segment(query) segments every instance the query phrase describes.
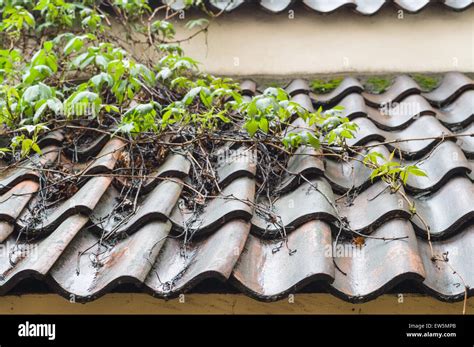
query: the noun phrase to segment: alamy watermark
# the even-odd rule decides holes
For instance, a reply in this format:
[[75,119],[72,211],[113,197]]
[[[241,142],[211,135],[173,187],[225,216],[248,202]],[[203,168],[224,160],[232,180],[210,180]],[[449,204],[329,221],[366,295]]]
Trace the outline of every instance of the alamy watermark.
[[363,257],[365,252],[363,244],[361,245],[350,243],[339,244],[325,245],[324,249],[324,253],[325,257],[340,258],[352,258]]
[[407,115],[415,116],[420,114],[422,110],[420,104],[417,102],[410,102],[407,101],[403,102],[389,102],[381,104],[379,108],[380,113],[385,116],[397,117]]
[[41,324],[35,323],[31,323],[27,320],[25,323],[19,324],[18,329],[18,337],[47,337],[49,341],[55,340],[56,336],[56,327],[54,323],[47,324],[45,323]]

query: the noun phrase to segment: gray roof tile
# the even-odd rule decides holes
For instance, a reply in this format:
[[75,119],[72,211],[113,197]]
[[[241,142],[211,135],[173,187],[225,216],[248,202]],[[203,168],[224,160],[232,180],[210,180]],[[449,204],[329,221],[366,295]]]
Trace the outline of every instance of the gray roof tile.
[[459,146],[464,152],[467,158],[474,158],[474,136],[471,134],[474,134],[474,122],[471,122],[471,124],[465,128],[460,130],[455,133],[460,134],[465,134],[470,136],[464,136],[460,137],[457,139],[457,143]]
[[329,93],[317,95],[319,94],[310,93],[311,96],[315,103],[319,105],[329,106],[333,106],[337,104],[346,96],[353,93],[361,93],[364,89],[362,85],[356,78],[350,77],[345,77],[338,87]]
[[342,251],[340,256],[335,258],[336,264],[342,271],[335,271],[335,279],[331,286],[336,294],[348,300],[361,302],[366,301],[379,295],[401,281],[409,279],[422,282],[426,275],[417,245],[420,241],[415,236],[412,225],[405,220],[395,219],[382,225],[371,235],[381,238],[404,238],[398,240],[384,241],[377,239],[366,239],[365,244],[359,248],[349,244],[353,251],[346,254]]
[[[429,196],[417,199],[415,205],[417,211],[429,225],[430,229],[429,231],[432,237],[443,238],[457,230],[466,223],[472,222],[474,214],[474,186],[468,177],[454,177],[435,193]],[[417,218],[412,219],[416,227],[426,234],[426,226]]]
[[287,242],[279,240],[263,240],[253,235],[249,235],[243,251],[238,262],[233,271],[232,277],[240,288],[255,297],[264,300],[272,300],[280,298],[287,293],[312,281],[323,281],[332,282],[335,270],[330,256],[332,241],[330,226],[326,223],[315,219],[301,225],[288,236]]
[[423,284],[431,294],[444,300],[462,299],[464,296],[464,285],[468,287],[468,295],[472,295],[474,291],[474,259],[472,252],[474,245],[474,228],[472,225],[459,234],[454,236],[446,240],[437,242],[433,244],[434,252],[444,254],[449,260],[448,264],[442,261],[432,262],[429,246],[426,242],[419,242],[419,247],[426,275]]
[[465,75],[458,72],[450,72],[445,74],[440,86],[434,90],[428,93],[424,93],[423,96],[431,103],[436,106],[443,106],[453,101],[466,90],[470,90],[474,89],[474,82],[470,78]]
[[[217,185],[194,214],[181,201],[184,194],[189,194],[191,153],[185,149],[170,154],[155,167],[140,189],[116,172],[120,152],[125,149],[120,140],[101,136],[91,143],[72,143],[78,151],[62,146],[66,139],[63,133],[55,133],[42,139],[44,156],[35,156],[12,168],[3,163],[0,175],[0,243],[9,251],[0,253],[0,294],[6,293],[24,278],[33,276],[42,279],[62,295],[74,294],[80,302],[93,300],[121,283],[132,283],[155,296],[168,297],[190,290],[198,283],[210,277],[229,282],[245,293],[260,300],[276,300],[314,281],[321,283],[337,296],[350,301],[366,301],[384,293],[401,281],[412,280],[423,290],[443,300],[457,300],[463,297],[463,285],[447,264],[452,265],[471,289],[474,285],[472,265],[474,203],[472,173],[474,154],[473,135],[443,140],[429,138],[443,135],[473,133],[472,81],[462,74],[448,73],[438,88],[429,93],[422,93],[410,77],[400,76],[386,93],[379,95],[366,93],[357,79],[347,77],[337,89],[325,96],[310,93],[307,80],[295,80],[286,87],[293,101],[310,110],[320,106],[326,108],[339,104],[345,107],[344,114],[360,126],[357,137],[352,143],[371,145],[365,151],[376,151],[387,157],[394,148],[400,148],[403,163],[417,165],[427,172],[427,177],[410,176],[406,187],[400,188],[415,205],[416,211],[430,227],[429,232],[415,216],[411,217],[407,203],[391,192],[381,180],[370,182],[370,170],[361,163],[362,155],[344,161],[322,156],[314,148],[302,147],[290,156],[270,198],[255,194],[261,179],[256,171],[257,150],[233,143],[223,146],[211,160],[215,164]],[[39,212],[35,209],[41,182],[42,169],[63,161],[82,177],[73,196]],[[126,191],[137,194],[136,208],[115,213]],[[336,237],[341,227],[366,235],[361,246],[350,239]],[[429,233],[435,252],[448,253],[449,263],[433,262],[427,240]],[[330,255],[338,246],[361,251],[358,256]],[[255,82],[244,82],[242,88],[248,96],[258,93]],[[298,118],[285,131],[302,131],[306,124]],[[393,102],[385,115],[377,107],[388,100]],[[361,10],[362,1],[351,1]],[[35,216],[36,224],[27,222]]]
[[418,167],[426,172],[427,176],[409,176],[407,183],[407,189],[414,193],[425,191],[434,191],[443,186],[453,176],[458,174],[469,173],[471,170],[469,163],[460,147],[451,141],[445,141],[435,147],[429,156],[423,158],[423,159],[411,162],[406,161],[406,164],[416,164]]
[[166,221],[169,216],[179,197],[182,189],[182,182],[178,179],[164,181],[155,187],[152,191],[139,201],[136,211],[131,211],[120,218],[115,217],[115,211],[117,203],[121,201],[119,192],[111,186],[106,193],[101,195],[102,197],[97,206],[91,213],[91,220],[98,227],[108,233],[119,233],[124,232],[131,234],[143,225],[155,220]]
[[[112,177],[92,177],[70,198],[57,206],[49,206],[45,212],[45,216],[39,220],[36,210],[37,204],[40,204],[39,199],[35,196],[29,203],[18,218],[17,223],[20,228],[26,228],[37,233],[44,232],[49,232],[53,230],[70,216],[80,213],[87,215],[90,214],[112,181]],[[33,226],[28,226],[27,220],[35,220]]]
[[[405,129],[388,132],[377,127],[372,121],[367,118],[358,118],[353,121],[359,126],[360,130],[356,135],[354,139],[349,139],[348,143],[351,145],[360,145],[365,144],[370,141],[391,142],[386,145],[390,150],[397,149],[401,150],[405,158],[419,158],[425,154],[439,141],[434,138],[442,136],[448,136],[452,134],[449,130],[442,125],[436,118],[429,116],[422,116]],[[423,138],[422,140],[410,141],[405,141],[414,138]],[[401,140],[403,142],[395,142]]]
[[346,218],[351,228],[352,229],[360,232],[369,233],[376,227],[393,218],[410,218],[409,205],[398,194],[394,194],[386,183],[378,181],[362,192],[354,199],[350,196],[346,196],[342,199],[338,200],[339,212],[341,216]]
[[[281,196],[271,204],[263,198],[260,204],[267,207],[263,210],[257,210],[252,219],[252,223],[255,231],[264,236],[272,236],[279,235],[282,231],[282,226],[286,232],[290,232],[303,223],[311,219],[318,219],[335,220],[337,213],[335,209],[335,198],[328,182],[323,177],[303,183],[290,192]],[[304,204],[297,203],[305,200]]]
[[201,234],[205,232],[207,233],[216,230],[219,226],[232,219],[241,218],[249,221],[253,213],[253,206],[247,202],[254,200],[255,190],[255,184],[253,179],[245,177],[241,177],[236,179],[227,186],[215,197],[211,199],[204,207],[203,211],[197,215],[190,211],[179,201],[174,208],[170,216],[172,222],[177,231],[189,230]]
[[133,283],[140,284],[145,281],[159,252],[169,232],[171,226],[169,222],[154,221],[147,224],[115,247],[107,247],[99,243],[99,237],[85,228],[80,231],[58,261],[50,271],[51,277],[63,291],[76,295],[78,301],[90,300],[102,294],[109,288],[120,283]]
[[420,93],[420,88],[415,81],[406,75],[402,75],[397,77],[391,86],[388,90],[381,94],[372,94],[365,92],[362,93],[368,104],[373,107],[377,107],[401,101],[401,100],[410,95]]
[[454,101],[450,104],[444,107],[438,114],[438,118],[444,123],[448,126],[459,126],[463,127],[473,122],[474,114],[474,91],[467,91],[459,96],[459,98]]
[[174,295],[190,288],[206,278],[214,277],[224,281],[229,278],[242,251],[247,239],[251,225],[244,220],[234,219],[221,227],[215,232],[203,240],[197,241],[189,245],[184,245],[182,239],[171,238],[167,239],[148,276],[145,281],[145,285],[153,291],[155,295],[166,297]]
[[6,221],[10,223],[14,223],[24,208],[30,200],[32,194],[36,193],[39,187],[38,183],[30,180],[26,180],[19,183],[0,197],[0,219]]
[[39,158],[37,154],[21,162],[16,166],[3,169],[0,175],[0,194],[2,194],[23,180],[38,180],[38,170],[33,170],[36,168],[42,168],[48,165],[58,158],[59,148],[55,146],[47,147],[42,149],[43,155]]

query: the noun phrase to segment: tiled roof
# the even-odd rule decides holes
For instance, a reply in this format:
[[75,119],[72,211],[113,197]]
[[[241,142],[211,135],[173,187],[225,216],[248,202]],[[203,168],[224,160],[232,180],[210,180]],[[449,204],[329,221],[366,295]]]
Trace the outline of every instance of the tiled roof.
[[[305,0],[301,1],[287,0],[258,0],[254,1],[238,0],[210,0],[206,2],[216,10],[230,12],[249,4],[257,3],[263,9],[273,13],[278,13],[286,10],[293,9],[298,2],[302,2],[307,8],[321,14],[328,14],[343,8],[347,8],[363,15],[372,15],[380,11],[383,7],[392,5],[394,8],[403,10],[412,13],[416,13],[429,6],[442,6],[448,9],[456,11],[461,11],[467,9],[473,4],[473,0]],[[181,10],[185,8],[185,0],[162,0],[163,3],[168,4],[175,10]]]
[[[361,127],[352,144],[371,144],[368,150],[377,150],[386,156],[396,145],[407,162],[417,162],[429,177],[410,177],[404,191],[430,227],[429,231],[417,220],[411,220],[408,206],[380,182],[369,184],[369,170],[357,160],[341,161],[317,156],[314,149],[303,147],[289,159],[286,172],[276,184],[271,219],[260,210],[269,200],[255,197],[258,186],[254,150],[241,145],[224,147],[216,165],[221,194],[206,200],[198,215],[188,212],[180,198],[189,185],[190,160],[185,153],[170,153],[143,184],[136,211],[128,218],[115,218],[113,214],[122,190],[130,188],[114,170],[125,146],[121,140],[103,135],[73,151],[65,145],[64,133],[55,132],[42,139],[43,156],[34,158],[18,167],[3,171],[0,178],[0,240],[3,250],[0,254],[0,294],[5,294],[24,278],[39,278],[63,295],[75,294],[78,300],[91,300],[111,290],[120,283],[134,283],[142,290],[160,297],[173,296],[188,290],[207,278],[216,278],[229,283],[248,295],[263,300],[275,300],[312,282],[321,283],[329,291],[346,300],[365,301],[384,293],[398,283],[411,279],[422,290],[444,300],[459,300],[465,294],[458,273],[473,294],[474,284],[474,189],[471,172],[474,161],[474,136],[452,137],[459,133],[474,134],[474,81],[459,73],[448,73],[435,91],[424,93],[409,76],[399,76],[389,90],[379,95],[367,93],[357,79],[348,76],[334,92],[314,96],[305,80],[295,80],[286,87],[293,100],[310,110],[319,106],[343,105],[345,114]],[[70,173],[80,173],[67,201],[52,204],[39,213],[34,202],[41,197],[43,183],[38,168],[53,168],[59,163],[71,166]],[[352,230],[368,235],[359,256],[340,255],[333,260],[329,252],[335,244],[355,247],[351,240],[336,240],[337,221],[346,220]],[[427,236],[429,232],[435,252],[446,254],[450,262],[432,262]],[[251,80],[241,83],[244,95],[258,94],[258,89]],[[106,235],[123,230],[128,237],[108,243]],[[386,102],[392,102],[388,115],[383,115],[377,107]],[[21,228],[27,227],[34,238],[19,237]],[[280,236],[283,227],[289,237],[283,241]],[[401,109],[405,102],[418,107]],[[398,139],[414,139],[406,142],[385,142]],[[69,157],[74,153],[78,161]]]

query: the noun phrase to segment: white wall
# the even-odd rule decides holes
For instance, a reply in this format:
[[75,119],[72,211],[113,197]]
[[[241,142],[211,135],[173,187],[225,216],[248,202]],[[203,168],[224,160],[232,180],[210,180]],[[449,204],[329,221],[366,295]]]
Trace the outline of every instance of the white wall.
[[[474,8],[458,13],[438,7],[429,7],[418,14],[404,14],[402,19],[398,18],[399,13],[394,7],[389,6],[370,18],[345,10],[327,15],[320,15],[297,5],[294,19],[288,19],[288,13],[274,15],[253,7],[238,10],[220,17],[212,25],[207,35],[201,35],[188,42],[182,44],[187,54],[200,61],[204,70],[213,74],[238,76],[253,75],[292,76],[348,72],[367,73],[420,72],[441,72],[453,70],[465,72],[474,72]],[[181,29],[178,36],[182,35]]]

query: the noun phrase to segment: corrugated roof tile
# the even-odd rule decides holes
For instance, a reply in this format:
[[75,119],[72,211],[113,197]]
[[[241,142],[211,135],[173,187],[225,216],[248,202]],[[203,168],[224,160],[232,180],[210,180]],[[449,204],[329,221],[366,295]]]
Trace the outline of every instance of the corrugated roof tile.
[[467,287],[468,295],[474,294],[474,257],[472,257],[472,250],[474,246],[474,227],[470,226],[461,233],[446,240],[433,243],[433,252],[441,254],[450,261],[432,261],[429,246],[426,242],[419,242],[420,253],[422,258],[426,275],[423,284],[428,291],[433,295],[443,300],[463,300],[465,287]]
[[461,73],[457,72],[449,72],[445,74],[440,86],[434,90],[428,93],[424,93],[423,95],[429,102],[438,107],[443,106],[453,101],[466,90],[470,90],[474,89],[474,81],[465,75]]
[[155,295],[166,297],[175,295],[181,292],[188,290],[201,281],[207,278],[212,277],[225,281],[229,278],[246,242],[250,227],[249,222],[239,219],[235,219],[226,223],[211,235],[202,240],[198,240],[189,244],[184,244],[182,239],[171,238],[167,239],[148,276],[145,281],[145,285],[153,291]]
[[420,88],[416,82],[410,77],[406,75],[403,75],[396,77],[393,83],[388,90],[383,93],[379,94],[374,94],[363,92],[362,95],[370,106],[378,108],[378,107],[398,102],[410,95],[420,93]]
[[[339,255],[335,257],[335,262],[341,271],[335,271],[335,279],[330,288],[338,295],[347,300],[361,302],[369,300],[381,294],[402,281],[409,280],[423,281],[426,275],[418,247],[419,242],[415,236],[412,225],[406,220],[394,219],[381,226],[370,235],[374,237],[390,239],[385,241],[378,239],[370,238],[366,239],[364,245],[358,248],[353,244],[345,247],[352,247],[352,253],[340,251]],[[397,240],[389,240],[394,238],[401,238]]]
[[331,256],[332,239],[330,226],[324,222],[316,220],[312,220],[301,225],[290,234],[287,241],[275,240],[263,240],[253,234],[249,236],[239,260],[233,271],[232,276],[238,287],[256,298],[263,300],[275,300],[296,289],[302,287],[312,281],[332,282],[334,278],[334,267]]
[[[90,143],[72,139],[73,151],[61,143],[70,139],[60,132],[42,140],[44,154],[10,167],[4,164],[0,176],[0,241],[7,251],[0,254],[0,293],[6,293],[24,278],[33,276],[42,279],[64,296],[75,294],[79,301],[93,300],[121,283],[133,283],[140,289],[161,297],[169,297],[192,289],[197,283],[211,277],[231,283],[249,295],[262,300],[276,300],[315,281],[320,282],[336,295],[348,301],[366,301],[384,293],[401,281],[412,280],[423,290],[443,300],[460,300],[464,294],[464,284],[472,288],[474,284],[472,261],[474,204],[472,173],[474,153],[472,113],[472,81],[460,73],[448,73],[435,91],[420,94],[418,86],[407,76],[399,77],[387,92],[378,96],[364,92],[361,83],[353,77],[344,79],[338,88],[325,96],[310,93],[307,81],[297,80],[287,86],[293,100],[313,112],[315,106],[327,108],[339,104],[345,107],[344,114],[359,125],[358,137],[351,144],[368,144],[357,157],[345,160],[322,157],[320,152],[310,147],[300,147],[289,159],[270,197],[264,197],[257,191],[260,179],[256,167],[258,152],[253,148],[230,142],[219,149],[211,159],[216,169],[216,189],[203,200],[195,213],[181,202],[183,195],[190,192],[191,152],[184,148],[154,165],[140,189],[116,170],[122,151],[128,150],[120,140],[101,136]],[[408,204],[379,180],[371,184],[370,170],[361,163],[364,153],[375,150],[387,158],[396,147],[395,155],[406,164],[417,164],[428,176],[410,176],[406,186],[399,189],[414,203],[417,214],[430,226],[429,230],[409,209]],[[39,211],[35,209],[44,169],[58,162],[66,163],[82,179],[68,199]],[[337,236],[341,229],[349,229],[365,236],[362,243]],[[339,246],[362,251],[357,256],[339,255],[332,257]],[[296,119],[285,131],[308,131],[306,122]],[[433,261],[428,241],[428,231],[435,253],[445,253],[449,261]],[[118,214],[125,192],[138,198]],[[242,85],[248,96],[258,93],[255,81]],[[392,100],[386,114],[375,107]],[[457,139],[437,137],[468,134]],[[450,266],[463,278],[463,285]]]

